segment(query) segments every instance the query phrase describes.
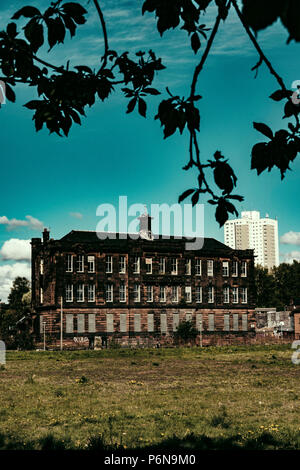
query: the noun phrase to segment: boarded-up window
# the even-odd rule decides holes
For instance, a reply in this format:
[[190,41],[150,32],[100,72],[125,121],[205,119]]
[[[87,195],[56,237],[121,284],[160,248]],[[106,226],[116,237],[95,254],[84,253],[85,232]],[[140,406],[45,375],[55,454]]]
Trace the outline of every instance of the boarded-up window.
[[161,333],[166,333],[167,331],[167,317],[166,313],[161,313],[160,317]]
[[198,331],[203,331],[203,323],[202,314],[196,314],[196,327]]
[[136,332],[140,332],[141,330],[141,315],[139,314],[135,314],[134,317],[134,331]]
[[242,329],[243,331],[247,331],[248,329],[248,316],[247,314],[243,314],[242,317]]
[[83,314],[78,314],[77,317],[77,332],[80,333],[84,333],[85,331],[85,315]]
[[179,324],[179,315],[178,313],[174,313],[173,316],[173,331],[176,331]]
[[224,331],[229,331],[230,329],[230,315],[228,314],[224,314]]
[[43,323],[43,319],[44,319],[43,315],[40,315],[40,334],[42,334],[44,330]]
[[88,317],[88,330],[91,334],[92,333],[96,332],[96,321],[95,314],[89,314]]
[[74,331],[74,321],[73,314],[66,314],[66,333],[73,333]]
[[121,313],[120,316],[120,332],[126,332],[127,330],[127,314],[125,313]]
[[190,313],[186,313],[186,321],[192,321],[192,314]]
[[114,328],[113,319],[114,315],[112,314],[108,314],[106,315],[107,325],[107,332],[109,332],[107,333],[114,332]]
[[154,332],[154,314],[148,314],[148,332]]
[[208,330],[210,331],[214,331],[214,314],[208,314]]
[[233,314],[233,331],[237,331],[239,330],[238,319],[238,314]]

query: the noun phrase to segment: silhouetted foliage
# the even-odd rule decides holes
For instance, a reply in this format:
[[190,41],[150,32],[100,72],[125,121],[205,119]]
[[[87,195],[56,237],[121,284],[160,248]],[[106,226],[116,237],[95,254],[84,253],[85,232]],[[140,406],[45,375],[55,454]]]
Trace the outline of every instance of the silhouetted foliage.
[[193,325],[192,321],[183,321],[179,323],[179,324],[176,331],[174,333],[174,337],[177,341],[181,340],[185,342],[192,340],[196,338],[198,334],[198,332],[194,326]]
[[256,302],[257,307],[275,307],[279,310],[283,310],[285,306],[290,305],[291,300],[299,297],[300,285],[300,262],[294,261],[292,264],[282,263],[277,267],[274,268],[270,274],[266,268],[258,266],[255,269]]
[[[242,9],[238,7],[237,0],[145,0],[142,4],[142,15],[151,14],[157,18],[156,28],[161,36],[169,29],[181,28],[187,32],[191,48],[196,54],[204,47],[200,61],[195,68],[187,99],[174,94],[167,88],[168,96],[161,101],[155,119],[159,120],[163,128],[164,138],[170,137],[178,130],[181,135],[185,130],[189,136],[189,160],[184,170],[196,167],[199,172],[196,188],[185,191],[179,198],[179,203],[190,196],[193,205],[197,204],[202,193],[209,196],[208,203],[216,206],[216,219],[222,227],[230,215],[238,213],[231,200],[243,201],[242,196],[232,194],[238,180],[234,172],[219,150],[214,155],[215,160],[201,161],[198,140],[200,129],[200,112],[196,103],[202,98],[196,91],[198,78],[204,66],[218,31],[221,21],[225,22],[230,8],[234,9],[246,33],[259,55],[259,60],[252,70],[258,72],[260,65],[265,64],[281,88],[271,94],[271,99],[277,102],[284,101],[284,119],[293,118],[295,122],[288,122],[288,129],[272,130],[266,123],[254,123],[254,128],[270,140],[255,144],[252,149],[251,168],[257,170],[258,175],[276,166],[280,171],[282,180],[300,150],[300,126],[299,115],[300,109],[299,90],[294,92],[287,89],[283,81],[261,49],[256,37],[257,32],[268,27],[279,18],[288,32],[287,42],[294,40],[300,43],[300,3],[296,0],[242,0]],[[17,21],[26,19],[22,38],[16,22],[10,23],[0,34],[0,67],[2,71],[1,81],[5,82],[7,99],[14,102],[16,98],[14,88],[17,83],[23,83],[36,88],[39,98],[24,105],[34,112],[33,118],[37,132],[46,126],[51,133],[68,136],[73,123],[81,125],[81,117],[85,115],[85,108],[93,106],[97,99],[104,101],[121,85],[121,89],[128,101],[126,112],[129,114],[136,110],[143,118],[147,115],[147,98],[161,93],[152,86],[156,73],[166,68],[151,49],[147,56],[144,51],[138,51],[135,57],[129,57],[128,52],[120,52],[110,49],[104,16],[98,0],[90,2],[97,11],[104,39],[104,51],[99,68],[92,69],[86,65],[77,65],[70,69],[69,61],[64,65],[53,65],[36,56],[41,48],[47,41],[50,50],[65,41],[67,32],[74,38],[78,27],[86,22],[87,11],[79,2],[51,1],[49,8],[42,12],[34,6],[24,6],[11,17]],[[214,25],[211,29],[201,20],[207,7],[215,4],[217,11]],[[208,171],[212,172],[214,182],[221,194],[217,194],[206,179]]]

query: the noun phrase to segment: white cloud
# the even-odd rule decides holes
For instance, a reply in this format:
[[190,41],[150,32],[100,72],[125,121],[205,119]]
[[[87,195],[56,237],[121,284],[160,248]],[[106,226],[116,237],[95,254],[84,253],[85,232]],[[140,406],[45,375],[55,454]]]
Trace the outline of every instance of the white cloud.
[[83,218],[83,214],[82,214],[79,212],[70,212],[69,215],[78,219],[82,219]]
[[31,269],[29,263],[15,263],[11,265],[8,264],[0,266],[0,298],[2,302],[6,302],[12,286],[14,279],[19,276],[24,277],[30,280],[31,278]]
[[29,215],[28,215],[24,218],[27,220],[20,220],[15,218],[11,219],[9,219],[5,216],[1,216],[0,219],[0,225],[6,225],[7,230],[14,230],[20,227],[28,227],[29,229],[36,230],[42,230],[44,226],[42,222],[35,218]]
[[288,263],[293,263],[294,260],[300,262],[300,251],[293,251],[291,252],[282,254],[283,258],[283,262]]
[[3,259],[6,260],[23,261],[31,259],[31,249],[30,240],[24,240],[13,238],[12,239],[5,241],[0,251],[0,253]]
[[280,238],[280,242],[283,244],[300,245],[300,232],[297,232],[291,231],[286,233]]

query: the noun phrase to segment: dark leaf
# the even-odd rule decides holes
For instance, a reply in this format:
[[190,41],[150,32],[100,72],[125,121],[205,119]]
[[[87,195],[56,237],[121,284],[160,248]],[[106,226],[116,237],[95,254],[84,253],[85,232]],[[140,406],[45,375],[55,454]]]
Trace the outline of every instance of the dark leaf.
[[16,23],[12,23],[14,22],[7,24],[7,30],[6,28],[7,33],[11,38],[15,38],[17,35],[17,28]]
[[73,17],[76,16],[81,16],[87,13],[87,10],[79,4],[74,2],[69,2],[62,5],[62,9],[69,15]]
[[281,99],[287,98],[293,93],[291,92],[287,92],[281,89],[280,89],[276,91],[269,97],[272,99],[277,102],[283,100]]
[[14,91],[12,87],[7,83],[5,85],[5,94],[7,99],[12,102],[15,102],[16,98],[15,92]]
[[26,17],[27,18],[31,18],[38,15],[38,16],[42,16],[41,15],[40,11],[36,8],[31,6],[25,6],[19,10],[13,15],[12,19],[18,19],[22,16]]
[[199,191],[197,191],[193,194],[192,199],[192,206],[195,206],[197,203],[199,199],[199,195],[200,195]]
[[37,109],[43,102],[44,101],[37,100],[33,100],[29,102],[24,105],[24,107],[25,107],[29,109]]
[[189,189],[187,190],[179,196],[178,201],[178,203],[180,203],[190,195],[195,192],[195,189]]
[[218,203],[215,214],[216,219],[220,226],[221,227],[223,226],[228,219],[228,213],[224,204],[223,201],[222,201]]
[[261,133],[267,137],[271,139],[273,138],[273,133],[272,131],[266,124],[262,123],[258,123],[254,122],[253,125],[254,128]]
[[199,37],[197,33],[196,32],[192,34],[191,39],[191,46],[195,54],[196,54],[199,49],[201,45]]
[[129,101],[126,113],[131,113],[134,109],[136,105],[137,101],[137,97],[135,97]]
[[146,113],[147,105],[145,101],[141,98],[139,98],[138,103],[138,110],[140,115],[144,117],[146,117]]
[[43,25],[38,23],[36,19],[32,18],[27,24],[24,28],[25,37],[27,38],[30,43],[31,46],[33,51],[35,52],[43,45],[44,41]]
[[144,90],[143,91],[149,94],[153,95],[157,95],[162,94],[159,91],[153,88],[144,88]]

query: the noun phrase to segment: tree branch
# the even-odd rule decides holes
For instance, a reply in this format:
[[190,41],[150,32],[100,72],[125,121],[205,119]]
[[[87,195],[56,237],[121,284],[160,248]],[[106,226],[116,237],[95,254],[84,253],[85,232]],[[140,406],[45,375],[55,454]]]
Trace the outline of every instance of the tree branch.
[[237,0],[231,0],[231,2],[236,11],[237,14],[243,26],[254,46],[258,52],[261,60],[265,63],[268,68],[270,72],[276,79],[280,86],[283,91],[287,91],[287,89],[282,78],[279,76],[273,67],[271,63],[265,55],[262,50],[256,39],[249,26],[246,22],[244,17],[237,4]]
[[202,70],[208,56],[218,30],[220,24],[221,18],[220,14],[219,13],[216,19],[214,27],[210,36],[207,43],[206,48],[203,54],[200,62],[196,67],[194,73],[192,82],[191,87],[191,91],[190,98],[194,97],[195,95],[196,86],[198,78],[199,75]]
[[108,43],[108,39],[105,21],[104,18],[102,11],[98,2],[98,0],[93,0],[96,9],[99,17],[103,33],[104,39],[104,51],[103,62],[101,67],[97,74],[98,75],[105,67],[107,63],[107,60],[109,48]]

